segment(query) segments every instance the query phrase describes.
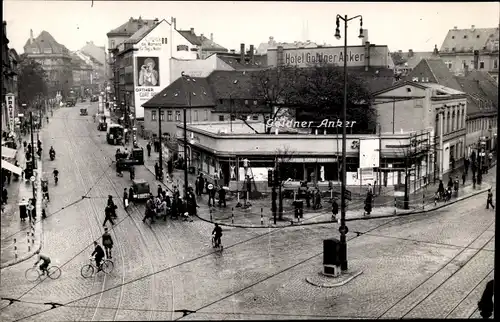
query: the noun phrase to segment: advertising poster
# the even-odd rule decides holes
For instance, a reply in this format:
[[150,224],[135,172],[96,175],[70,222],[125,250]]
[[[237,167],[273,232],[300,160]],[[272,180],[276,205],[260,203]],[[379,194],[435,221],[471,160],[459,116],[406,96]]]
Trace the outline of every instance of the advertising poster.
[[9,131],[14,131],[15,121],[15,95],[10,93],[5,96],[6,100],[7,109],[8,115],[8,125]]
[[138,77],[137,82],[137,87],[145,87],[160,86],[159,71],[159,57],[137,57],[137,65],[136,63]]
[[360,168],[363,169],[379,167],[379,139],[364,139],[360,140],[359,149],[360,153],[359,158],[360,164]]

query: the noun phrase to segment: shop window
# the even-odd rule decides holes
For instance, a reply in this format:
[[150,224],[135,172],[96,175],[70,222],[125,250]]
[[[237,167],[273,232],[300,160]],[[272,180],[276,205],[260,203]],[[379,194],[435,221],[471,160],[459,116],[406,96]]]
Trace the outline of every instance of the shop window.
[[257,100],[254,100],[253,103],[254,106],[258,105],[257,104]]
[[187,45],[178,45],[177,47],[177,51],[189,51],[189,49]]
[[247,105],[248,105],[248,100],[244,100],[244,104]]
[[235,115],[231,115],[231,121],[235,121],[236,120],[236,116]]
[[173,115],[172,111],[168,111],[167,114],[167,121],[172,121]]
[[484,61],[480,61],[482,62],[479,62],[479,67],[480,69],[484,69]]
[[151,113],[152,119],[152,121],[156,121],[157,119],[157,112],[156,111],[152,111]]
[[346,172],[357,172],[359,167],[359,158],[353,158],[347,157],[346,160]]
[[224,120],[224,115],[219,115],[219,121],[223,122]]

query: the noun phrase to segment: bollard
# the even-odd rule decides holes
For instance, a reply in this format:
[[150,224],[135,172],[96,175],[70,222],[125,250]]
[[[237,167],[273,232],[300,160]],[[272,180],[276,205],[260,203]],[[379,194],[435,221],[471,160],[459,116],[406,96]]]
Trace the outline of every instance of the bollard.
[[31,236],[34,237],[34,233],[32,231]]
[[234,208],[232,208],[232,212],[231,223],[234,224]]
[[263,208],[261,208],[261,225],[264,225],[263,214]]
[[330,192],[330,197],[333,201],[333,189],[331,189]]
[[212,209],[210,209],[210,221],[213,221],[212,216]]
[[396,212],[397,206],[397,201],[395,197],[394,204],[394,215],[396,215],[397,211]]
[[16,261],[18,256],[17,251],[17,246],[14,246],[15,256]]
[[32,241],[32,245],[33,243],[34,245],[35,239],[30,240]]
[[425,193],[423,193],[423,196],[422,209],[425,209]]
[[296,201],[296,191],[294,191],[293,194],[294,201]]
[[32,251],[31,250],[31,248],[29,244],[28,246],[28,252]]

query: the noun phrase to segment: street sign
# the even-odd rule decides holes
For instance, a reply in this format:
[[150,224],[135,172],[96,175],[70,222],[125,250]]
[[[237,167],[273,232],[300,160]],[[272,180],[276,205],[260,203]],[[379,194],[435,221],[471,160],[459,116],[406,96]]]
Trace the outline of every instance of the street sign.
[[31,176],[30,179],[31,182],[34,182],[36,180],[35,176]]
[[352,195],[350,191],[346,189],[345,191],[344,198],[347,200],[352,201]]
[[214,188],[213,184],[208,184],[208,186],[207,186],[209,190],[212,190]]
[[340,226],[339,228],[339,232],[342,234],[347,234],[348,232],[349,231],[347,226]]

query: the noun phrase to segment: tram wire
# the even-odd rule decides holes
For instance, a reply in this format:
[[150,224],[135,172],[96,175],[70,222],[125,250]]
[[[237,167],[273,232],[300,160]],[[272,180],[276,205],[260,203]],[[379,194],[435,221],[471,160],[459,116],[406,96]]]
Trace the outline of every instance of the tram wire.
[[[41,218],[36,221],[35,220],[32,224],[34,225],[70,207],[80,202],[85,199],[96,198],[98,197],[89,197],[88,195],[92,190],[100,181],[103,178],[104,172],[99,178],[85,194],[80,198],[68,204],[53,212],[48,214],[45,218]],[[2,238],[2,242],[20,233],[25,231],[31,227],[27,227],[19,230],[13,233],[6,237]],[[115,162],[113,161],[112,161],[108,168]],[[107,168],[104,170],[107,171]]]
[[[159,270],[128,281],[124,283],[113,286],[105,290],[93,293],[70,301],[64,304],[61,304],[56,307],[54,307],[40,311],[18,319],[13,322],[15,322],[27,319],[37,315],[42,314],[50,310],[63,306],[68,306],[72,304],[114,289],[148,278],[153,275],[168,271],[187,264],[212,255],[218,253],[218,249],[210,252],[190,259],[182,262]],[[323,251],[322,251],[308,258],[275,273],[263,279],[223,297],[222,298],[212,302],[208,305],[205,305],[193,312],[195,312],[203,309],[247,289],[278,275],[290,269],[306,262],[314,258],[323,254]],[[225,247],[226,250],[248,242],[274,233],[288,226],[278,227],[261,234],[251,237],[247,239]],[[367,233],[389,224],[401,218],[395,218],[368,230],[364,233]],[[126,218],[130,216],[129,215],[113,226],[113,229],[122,222]],[[348,239],[350,241],[361,236],[361,234]],[[83,250],[82,251],[69,260],[70,261],[80,254]],[[26,295],[29,292],[25,292]],[[4,308],[10,305],[10,304],[4,307]],[[88,245],[85,249],[89,247]],[[66,262],[63,266],[67,264]]]

